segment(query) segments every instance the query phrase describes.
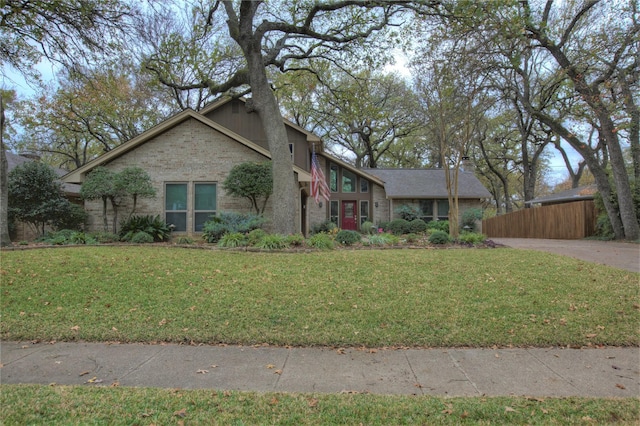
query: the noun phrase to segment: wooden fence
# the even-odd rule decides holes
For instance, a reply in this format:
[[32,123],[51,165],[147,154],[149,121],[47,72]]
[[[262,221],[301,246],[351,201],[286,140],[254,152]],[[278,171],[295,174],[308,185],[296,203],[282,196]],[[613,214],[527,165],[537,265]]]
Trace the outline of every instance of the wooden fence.
[[490,238],[535,238],[558,239],[581,239],[593,235],[595,231],[596,219],[595,203],[591,200],[573,202],[525,209],[488,219],[482,221],[482,232]]

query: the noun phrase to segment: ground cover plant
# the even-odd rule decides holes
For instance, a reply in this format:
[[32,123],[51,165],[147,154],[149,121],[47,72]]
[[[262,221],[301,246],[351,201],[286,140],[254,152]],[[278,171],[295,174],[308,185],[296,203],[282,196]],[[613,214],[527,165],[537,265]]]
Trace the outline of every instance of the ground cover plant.
[[357,346],[452,346],[639,345],[636,327],[640,320],[638,300],[638,274],[545,253],[508,249],[486,250],[369,250],[293,253],[260,253],[185,249],[162,246],[87,246],[2,252],[0,337],[4,340],[60,340],[229,343],[250,344]]
[[453,398],[357,394],[297,394],[165,389],[15,385],[2,385],[0,389],[0,417],[8,424],[45,424],[49,425],[102,424],[118,425],[187,424],[272,424],[295,425],[338,424],[394,425],[435,424],[513,424],[546,425],[587,424],[635,424],[639,413],[638,399],[548,398],[503,397],[481,398]]

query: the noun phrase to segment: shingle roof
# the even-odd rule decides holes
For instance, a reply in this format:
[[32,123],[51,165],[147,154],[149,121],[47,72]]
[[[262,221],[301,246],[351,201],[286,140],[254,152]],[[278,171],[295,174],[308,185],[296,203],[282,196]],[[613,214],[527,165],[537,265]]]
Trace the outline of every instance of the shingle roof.
[[589,200],[594,198],[594,194],[598,191],[596,185],[588,185],[579,187],[540,197],[527,201],[526,204],[544,204],[566,202],[585,200]]
[[[445,171],[442,169],[363,169],[363,171],[379,178],[385,182],[385,190],[389,198],[446,198],[448,195],[445,178]],[[491,194],[475,176],[473,173],[469,172],[460,171],[458,179],[458,194],[459,198],[490,198]]]

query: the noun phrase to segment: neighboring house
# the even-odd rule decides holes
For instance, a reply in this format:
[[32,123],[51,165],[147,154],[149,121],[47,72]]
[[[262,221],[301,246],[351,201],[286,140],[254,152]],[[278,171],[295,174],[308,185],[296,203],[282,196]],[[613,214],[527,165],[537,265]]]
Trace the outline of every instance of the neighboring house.
[[571,189],[548,195],[543,196],[527,201],[526,204],[531,206],[538,205],[542,206],[566,203],[587,200],[593,200],[594,196],[597,192],[597,186],[594,184]]
[[[12,240],[17,241],[32,240],[38,236],[40,233],[27,223],[19,222],[14,224],[11,234]],[[39,161],[40,157],[34,154],[15,154],[9,151],[5,151],[8,167],[7,172],[9,173],[18,166],[30,161]],[[66,198],[73,203],[83,205],[80,196],[80,185],[69,183],[62,181],[62,188]],[[58,168],[53,168],[54,172],[60,177],[66,175],[69,171]]]
[[[246,200],[226,195],[222,184],[232,167],[244,162],[261,162],[271,159],[266,139],[258,114],[247,112],[243,99],[222,99],[199,111],[187,110],[177,114],[149,130],[66,175],[63,182],[81,184],[92,169],[103,165],[116,173],[129,166],[139,166],[148,173],[157,192],[156,199],[138,199],[137,214],[159,215],[175,226],[174,232],[192,234],[201,232],[203,225],[211,215],[225,211],[250,212],[250,207]],[[298,184],[296,192],[296,229],[306,234],[312,225],[331,220],[343,229],[358,229],[364,221],[376,223],[393,219],[393,209],[404,203],[432,204],[434,210],[424,209],[425,217],[446,217],[443,200],[446,196],[443,172],[430,170],[360,170],[324,152],[320,138],[285,119],[293,165],[293,172]],[[330,202],[323,199],[317,204],[311,196],[311,154],[314,148],[331,192]],[[460,188],[473,187],[477,191],[460,193],[466,207],[482,207],[482,200],[491,197],[489,193],[471,173],[463,173],[465,179]],[[102,229],[102,202],[85,200],[85,208],[89,214],[89,229]],[[274,199],[270,199],[264,213],[269,217]],[[399,189],[409,184],[412,189],[408,194]],[[120,209],[124,212],[129,206],[123,205]]]

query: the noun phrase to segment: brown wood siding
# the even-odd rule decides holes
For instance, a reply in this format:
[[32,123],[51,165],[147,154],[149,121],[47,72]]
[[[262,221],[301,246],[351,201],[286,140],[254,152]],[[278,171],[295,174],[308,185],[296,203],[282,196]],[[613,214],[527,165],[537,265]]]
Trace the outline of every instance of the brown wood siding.
[[534,238],[557,239],[582,239],[593,235],[595,231],[596,217],[595,203],[591,200],[573,202],[526,209],[488,219],[482,221],[482,232],[490,238]]
[[[265,133],[264,132],[261,121],[257,113],[248,113],[243,102],[237,100],[233,100],[208,113],[206,117],[215,122],[218,123],[241,136],[267,149],[269,149]],[[309,171],[309,148],[307,144],[307,136],[296,129],[286,126],[287,135],[289,142],[294,144],[294,164],[299,167]]]

